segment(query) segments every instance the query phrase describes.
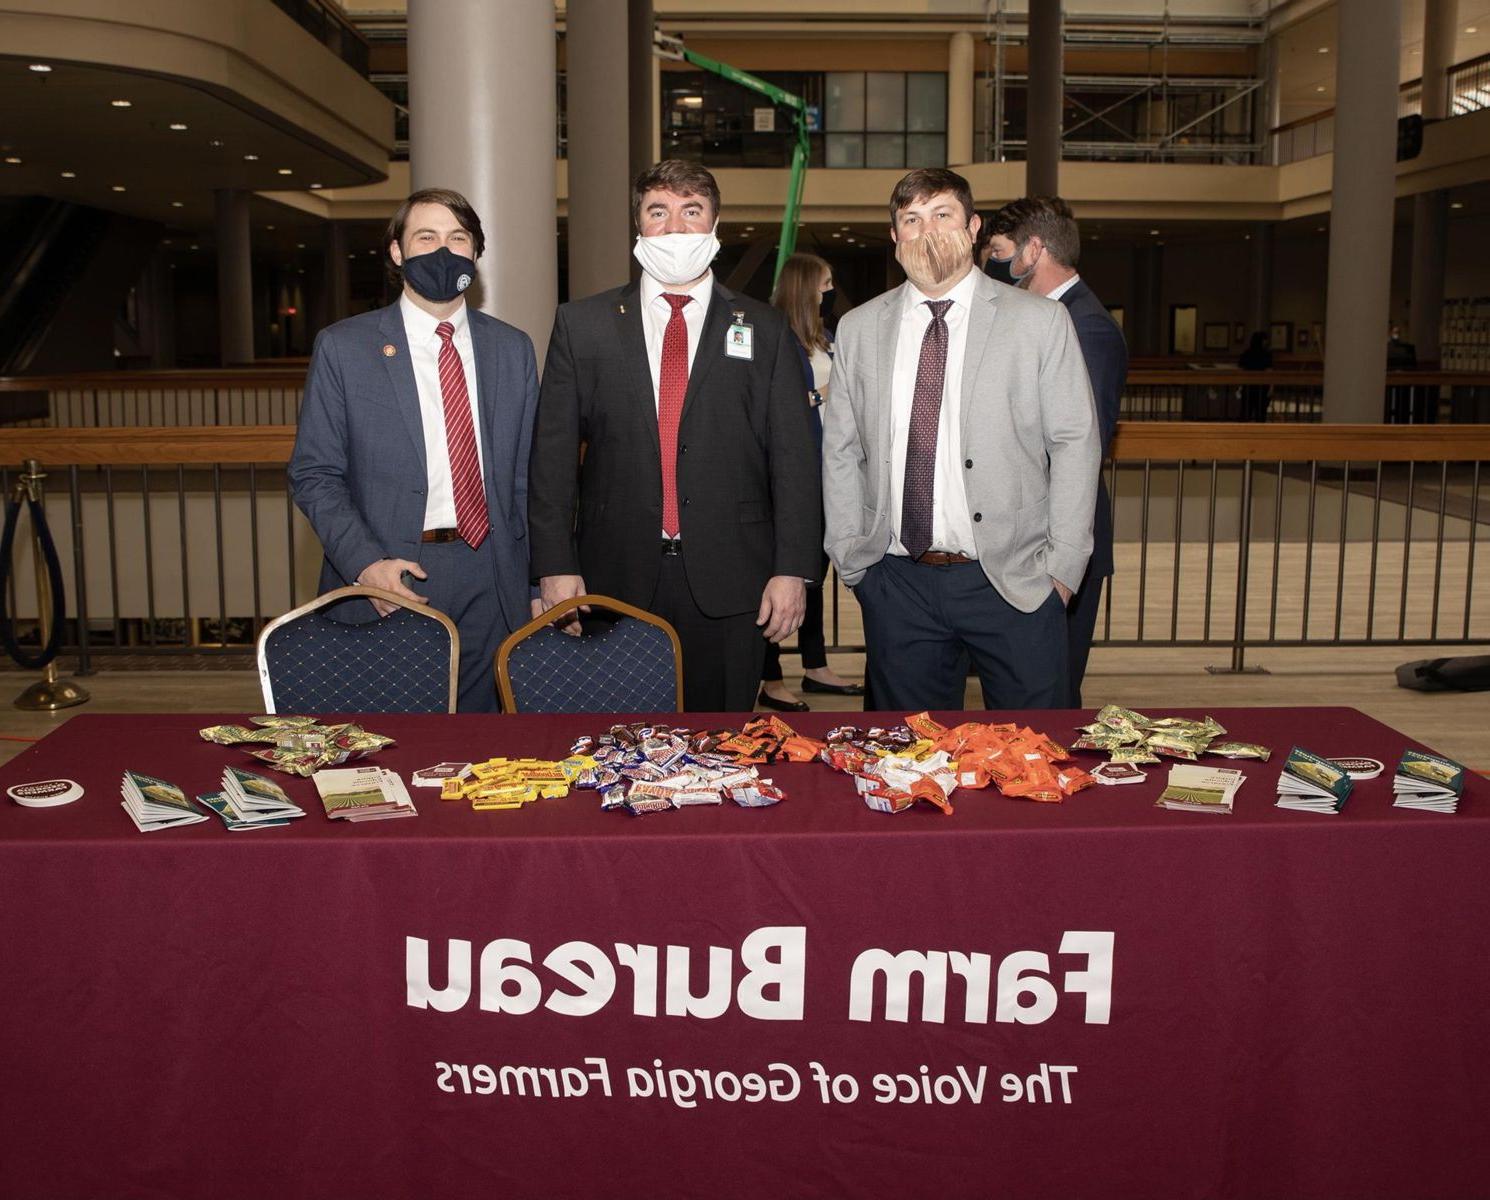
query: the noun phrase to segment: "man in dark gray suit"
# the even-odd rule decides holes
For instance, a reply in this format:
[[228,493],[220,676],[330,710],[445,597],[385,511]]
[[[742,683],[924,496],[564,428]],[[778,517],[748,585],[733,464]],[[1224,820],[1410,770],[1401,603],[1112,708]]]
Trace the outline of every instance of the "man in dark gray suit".
[[842,318],[824,424],[823,478],[827,551],[864,610],[868,671],[876,704],[888,710],[961,709],[970,655],[988,708],[1063,707],[1066,693],[1065,605],[1083,577],[1090,554],[1100,448],[1091,392],[1069,316],[1062,306],[995,282],[973,267],[973,239],[979,226],[968,182],[951,170],[914,170],[899,182],[890,200],[891,233],[908,282]]
[[[461,638],[459,711],[496,711],[493,656],[502,639],[536,611],[530,595],[527,541],[527,472],[538,390],[534,349],[526,333],[467,306],[463,294],[474,278],[485,240],[478,216],[462,196],[439,188],[411,194],[391,219],[385,241],[390,271],[403,282],[403,294],[393,306],[340,321],[317,336],[288,474],[292,493],[321,541],[326,556],[319,584],[322,592],[356,582],[431,605],[453,618]],[[350,619],[384,616],[392,607],[376,601]]]
[[[1103,459],[1107,457],[1118,418],[1128,359],[1124,335],[1098,297],[1076,272],[1080,250],[1079,229],[1067,203],[1058,197],[1017,199],[995,216],[1010,228],[1014,251],[1009,267],[1012,276],[1031,292],[1064,303],[1071,317],[1091,384],[1100,428]],[[1082,708],[1081,687],[1092,643],[1104,581],[1114,571],[1111,502],[1104,482],[1099,478],[1092,557],[1082,583],[1068,608],[1068,707]]]

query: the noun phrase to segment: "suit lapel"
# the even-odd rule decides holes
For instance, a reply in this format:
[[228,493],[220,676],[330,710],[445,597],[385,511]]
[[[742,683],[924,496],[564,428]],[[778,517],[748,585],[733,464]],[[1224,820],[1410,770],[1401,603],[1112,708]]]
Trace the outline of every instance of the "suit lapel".
[[[722,354],[735,296],[716,278],[713,285],[711,298],[691,367],[680,421],[685,420],[714,363]],[[756,347],[756,352],[760,352],[761,347]]]
[[981,272],[978,272],[969,311],[968,326],[965,343],[961,387],[960,433],[963,445],[969,445],[977,377],[991,342],[997,309],[998,285]]
[[640,423],[649,430],[653,449],[660,461],[660,444],[657,427],[654,385],[647,355],[639,281],[634,281],[619,291],[613,310],[614,336],[621,349],[633,402],[651,418]]
[[[893,384],[897,346],[906,285],[902,285],[887,294],[878,315],[876,335],[878,339],[875,390],[876,401],[878,405],[879,443],[883,456],[883,468],[888,488],[895,485],[889,477],[893,468]],[[888,491],[882,501],[888,504]]]
[[[418,392],[399,302],[395,303],[383,310],[379,328],[386,339],[381,353],[407,431],[416,451],[422,474],[427,474],[428,467]],[[395,349],[392,355],[386,354],[388,345]]]
[[511,515],[508,511],[508,488],[494,486],[494,481],[498,476],[497,465],[507,463],[513,439],[498,437],[499,425],[511,408],[504,403],[505,365],[499,355],[494,330],[486,322],[478,320],[475,312],[468,309],[467,320],[475,363],[477,390],[477,406],[481,421],[482,454],[486,469],[484,482],[489,508],[494,498],[504,520],[510,521]]

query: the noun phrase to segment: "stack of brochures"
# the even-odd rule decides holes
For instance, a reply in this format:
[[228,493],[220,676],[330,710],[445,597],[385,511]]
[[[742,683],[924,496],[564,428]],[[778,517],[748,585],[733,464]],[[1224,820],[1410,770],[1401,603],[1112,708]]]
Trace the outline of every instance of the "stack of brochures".
[[1341,811],[1352,790],[1354,781],[1348,770],[1325,758],[1296,746],[1290,751],[1278,784],[1279,797],[1275,805],[1280,808],[1333,814]]
[[198,802],[219,815],[230,831],[281,826],[305,814],[304,810],[292,801],[282,787],[273,780],[241,768],[229,767],[223,772],[222,791],[198,796]]
[[1178,763],[1170,768],[1166,786],[1156,802],[1156,806],[1177,811],[1232,813],[1235,794],[1246,780],[1241,770]]
[[121,789],[123,797],[122,806],[140,831],[144,832],[207,821],[207,815],[194,807],[180,788],[165,781],[127,770],[124,775]]
[[1439,812],[1454,813],[1462,793],[1466,771],[1462,765],[1432,753],[1408,749],[1398,765],[1393,781],[1394,806]]
[[417,812],[410,795],[399,775],[389,770],[375,766],[318,770],[312,776],[328,818],[349,820],[354,822],[416,816]]

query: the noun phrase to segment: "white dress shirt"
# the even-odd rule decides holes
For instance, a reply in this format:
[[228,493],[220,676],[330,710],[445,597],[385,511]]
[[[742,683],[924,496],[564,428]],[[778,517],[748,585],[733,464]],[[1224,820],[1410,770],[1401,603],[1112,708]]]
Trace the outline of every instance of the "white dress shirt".
[[[438,362],[442,341],[436,330],[441,321],[420,307],[404,294],[399,302],[418,393],[427,467],[427,491],[424,530],[456,528],[457,521]],[[472,427],[475,435],[478,459],[484,481],[484,457],[475,365],[466,304],[462,303],[447,320],[455,327],[452,342],[462,361],[471,411]]]
[[709,272],[690,288],[665,286],[646,273],[641,275],[640,292],[643,309],[643,328],[648,361],[652,379],[654,407],[660,402],[660,363],[666,327],[673,311],[669,302],[663,298],[665,293],[677,295],[686,294],[692,297],[692,302],[684,306],[682,310],[688,337],[688,358],[690,378],[713,289],[713,274]]
[[[936,449],[931,550],[976,557],[976,548],[963,480],[964,471],[961,444],[962,374],[971,304],[975,290],[974,272],[970,272],[940,299],[952,301],[944,316],[948,329],[948,343]],[[909,428],[923,337],[933,318],[928,298],[908,281],[900,320],[891,385],[892,452],[890,501],[891,553],[902,555],[907,553],[899,538]]]
[[1057,301],[1080,280],[1079,274],[1073,274],[1071,277],[1046,294],[1046,298]]

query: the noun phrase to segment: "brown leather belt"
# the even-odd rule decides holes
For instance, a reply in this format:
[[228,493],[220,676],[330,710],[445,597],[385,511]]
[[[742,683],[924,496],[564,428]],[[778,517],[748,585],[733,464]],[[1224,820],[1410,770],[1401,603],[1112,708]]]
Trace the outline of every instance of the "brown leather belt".
[[941,566],[973,563],[975,559],[956,553],[933,551],[926,551],[918,559],[912,560],[919,564]]
[[457,528],[446,528],[444,529],[427,529],[423,531],[421,541],[425,543],[446,543],[461,540],[461,536]]

